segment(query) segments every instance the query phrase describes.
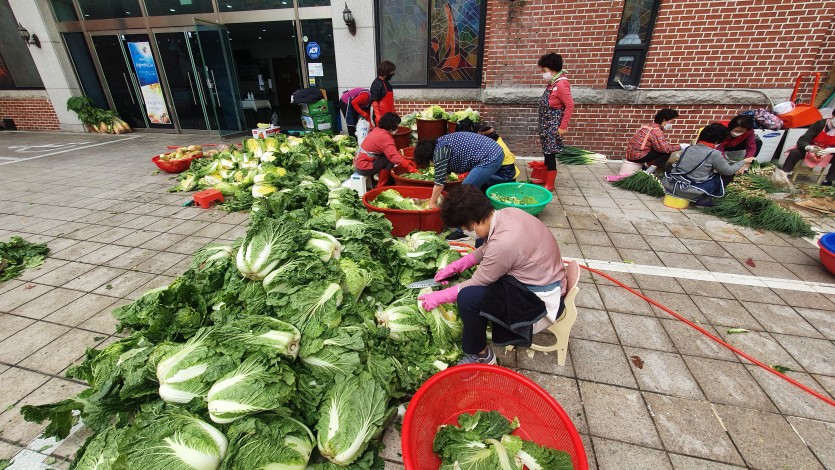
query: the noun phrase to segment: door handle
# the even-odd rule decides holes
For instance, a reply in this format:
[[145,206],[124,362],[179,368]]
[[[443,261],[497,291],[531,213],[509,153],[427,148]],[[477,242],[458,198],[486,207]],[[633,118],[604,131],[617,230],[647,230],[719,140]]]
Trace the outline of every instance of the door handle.
[[197,102],[194,90],[191,79],[190,72],[187,72],[187,79],[190,89],[193,99],[194,104],[197,105]]
[[217,102],[218,109],[222,107],[220,102],[219,93],[216,86],[217,82],[212,68],[210,71],[212,77],[212,81],[215,85],[214,88],[214,92]]
[[136,104],[136,100],[135,102],[132,92],[131,94],[131,86],[127,78],[125,73],[123,73],[123,77],[126,84],[127,90],[132,102],[132,104]]

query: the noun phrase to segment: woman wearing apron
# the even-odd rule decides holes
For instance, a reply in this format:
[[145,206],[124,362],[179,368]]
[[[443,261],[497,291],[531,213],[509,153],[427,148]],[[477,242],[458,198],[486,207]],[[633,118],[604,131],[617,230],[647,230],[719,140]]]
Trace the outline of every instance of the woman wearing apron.
[[354,160],[354,166],[357,173],[364,176],[373,176],[379,173],[377,187],[387,186],[392,170],[397,164],[411,172],[417,171],[413,163],[409,160],[404,158],[396,147],[393,136],[397,129],[401,119],[396,113],[387,113],[380,118],[378,126],[373,129],[363,141]]
[[725,141],[720,144],[718,148],[724,152],[726,158],[731,162],[736,162],[746,158],[755,157],[758,151],[756,139],[754,132],[754,120],[752,116],[746,115],[738,115],[728,122],[729,136]]
[[[788,156],[782,169],[790,174],[797,163],[802,159],[808,167],[820,166],[824,167],[831,162],[832,156],[835,152],[835,118],[818,120],[810,126],[804,135],[798,139],[797,146],[788,152]],[[825,186],[831,186],[835,177],[835,165],[832,165],[827,173],[826,178],[821,184]]]
[[729,163],[717,147],[722,142],[729,136],[728,128],[721,124],[715,123],[707,126],[701,131],[696,144],[688,147],[683,151],[679,159],[674,165],[671,171],[667,172],[662,184],[667,193],[677,197],[694,201],[697,206],[710,207],[714,205],[712,198],[725,196],[725,184],[722,177],[732,175],[747,168],[755,157],[746,158],[736,163]]
[[377,66],[377,77],[372,83],[369,90],[372,110],[372,126],[378,125],[379,121],[383,115],[390,112],[395,113],[393,88],[389,81],[394,77],[396,68],[395,64],[388,60],[384,60]]
[[559,54],[549,53],[540,57],[537,64],[541,69],[543,79],[549,83],[539,101],[538,124],[538,130],[541,140],[546,168],[546,176],[544,180],[533,180],[537,184],[542,184],[548,190],[554,190],[554,182],[557,174],[556,165],[556,154],[561,153],[564,148],[562,136],[566,134],[570,118],[574,108],[574,104],[567,76],[563,68],[563,59]]

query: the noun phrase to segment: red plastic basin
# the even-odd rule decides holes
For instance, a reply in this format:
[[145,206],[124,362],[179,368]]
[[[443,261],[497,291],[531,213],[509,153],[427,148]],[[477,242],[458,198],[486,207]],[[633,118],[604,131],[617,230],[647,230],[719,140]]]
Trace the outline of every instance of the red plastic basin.
[[395,190],[405,197],[421,199],[430,199],[432,192],[432,187],[404,186],[390,186],[374,189],[365,193],[361,199],[368,211],[382,213],[392,224],[392,236],[402,237],[416,230],[425,231],[441,232],[444,228],[444,224],[441,218],[439,209],[420,211],[414,211],[394,209],[386,209],[373,206],[369,203],[384,191],[391,189]]
[[173,160],[166,161],[160,160],[160,156],[155,156],[150,160],[161,170],[170,173],[179,173],[187,170],[190,166],[192,158]]
[[818,241],[818,244],[820,248],[820,259],[822,263],[830,273],[835,274],[835,250],[831,250],[829,247],[835,244],[835,232],[824,234]]

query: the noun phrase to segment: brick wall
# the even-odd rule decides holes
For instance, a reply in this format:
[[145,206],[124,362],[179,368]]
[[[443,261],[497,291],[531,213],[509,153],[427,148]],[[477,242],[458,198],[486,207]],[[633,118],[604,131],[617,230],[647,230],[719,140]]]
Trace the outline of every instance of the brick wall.
[[60,130],[59,120],[52,105],[50,100],[46,98],[8,98],[2,97],[0,100],[0,118],[12,118],[18,130]]

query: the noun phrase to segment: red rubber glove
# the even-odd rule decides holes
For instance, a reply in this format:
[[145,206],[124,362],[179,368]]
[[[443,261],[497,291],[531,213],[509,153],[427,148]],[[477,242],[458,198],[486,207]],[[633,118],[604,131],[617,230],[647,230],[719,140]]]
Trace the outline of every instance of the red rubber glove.
[[424,310],[428,311],[432,310],[445,303],[452,303],[456,302],[459,291],[458,285],[443,290],[435,291],[419,296],[418,300],[422,301],[422,306]]
[[466,270],[478,264],[475,256],[471,252],[461,258],[449,264],[444,268],[438,271],[434,277],[435,282],[440,282]]
[[400,166],[405,169],[410,173],[415,173],[420,172],[412,161],[407,159],[403,159],[399,166]]
[[463,173],[459,173],[458,175],[458,179],[459,181],[463,181],[468,176],[469,172],[465,172]]

